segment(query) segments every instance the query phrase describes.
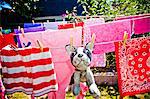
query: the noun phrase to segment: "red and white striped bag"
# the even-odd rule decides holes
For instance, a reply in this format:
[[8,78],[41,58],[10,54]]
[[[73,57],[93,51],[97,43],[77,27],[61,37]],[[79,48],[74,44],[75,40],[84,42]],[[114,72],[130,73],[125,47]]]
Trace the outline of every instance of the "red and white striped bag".
[[54,65],[53,65],[51,53],[50,54],[49,48],[44,48],[42,52],[41,51],[39,48],[15,48],[10,45],[8,45],[1,50],[2,69],[2,70],[4,82],[6,88],[6,92],[9,94],[20,91],[25,93],[29,95],[38,96],[40,96],[48,93],[51,91],[57,91],[58,89],[58,85],[56,79],[56,74],[54,70]]

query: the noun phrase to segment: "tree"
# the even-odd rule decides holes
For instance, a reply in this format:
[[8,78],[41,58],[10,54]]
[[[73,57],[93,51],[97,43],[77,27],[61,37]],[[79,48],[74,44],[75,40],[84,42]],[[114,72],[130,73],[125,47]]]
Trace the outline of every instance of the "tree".
[[32,17],[39,14],[40,13],[40,9],[36,6],[37,2],[39,2],[39,0],[10,0],[10,4],[12,5],[14,10],[15,10],[15,12],[21,16],[25,17],[27,20],[31,20]]
[[150,11],[150,0],[78,0],[79,7],[80,6],[82,6],[83,10],[82,14],[85,15],[103,15],[115,17],[118,15],[132,15],[145,13],[149,13]]
[[11,11],[7,9],[3,9],[0,14],[1,17],[0,22],[3,28],[12,28],[12,29],[17,27],[18,25],[22,26],[24,24],[20,24],[26,22],[31,22],[32,18],[33,17],[38,15],[39,13],[40,15],[40,10],[38,6],[36,4],[40,1],[38,0],[4,0],[11,5],[14,11],[14,12]]

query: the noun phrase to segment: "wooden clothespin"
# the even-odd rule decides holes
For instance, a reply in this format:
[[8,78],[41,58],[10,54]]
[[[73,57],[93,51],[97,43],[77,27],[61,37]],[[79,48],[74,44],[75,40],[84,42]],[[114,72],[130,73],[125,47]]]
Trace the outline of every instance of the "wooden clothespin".
[[2,32],[0,30],[0,36],[3,36]]
[[128,39],[128,34],[125,30],[123,38],[123,46],[125,47],[127,39]]
[[92,49],[93,48],[96,36],[93,32],[92,37],[90,48]]
[[74,50],[72,49],[73,47],[73,36],[71,34],[70,38],[70,42],[71,50]]
[[49,20],[47,20],[47,23],[49,23]]
[[41,51],[42,53],[43,51],[43,44],[38,40],[37,39],[37,43]]
[[70,39],[70,45],[73,46],[73,36],[71,34]]
[[19,32],[21,29],[21,27],[19,25],[18,28]]
[[75,28],[76,27],[74,22],[73,24],[73,28]]
[[20,29],[23,37],[25,37],[24,30],[22,27],[21,29]]
[[33,25],[35,22],[33,19],[32,21]]

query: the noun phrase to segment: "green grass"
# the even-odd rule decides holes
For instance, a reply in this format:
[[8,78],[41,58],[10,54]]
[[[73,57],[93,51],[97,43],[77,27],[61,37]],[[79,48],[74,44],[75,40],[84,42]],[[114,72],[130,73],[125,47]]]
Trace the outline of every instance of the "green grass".
[[[102,87],[99,89],[101,93],[101,95],[100,99],[119,99],[120,96],[118,90],[116,90],[114,89],[116,96],[114,95],[110,95],[108,92],[108,87],[104,87],[106,88]],[[73,94],[70,92],[69,91],[66,95],[66,99],[76,99],[74,95],[73,97]],[[150,99],[150,93],[149,93],[140,94],[145,97],[140,99]],[[95,99],[89,94],[91,93],[87,92],[85,98],[86,99]],[[137,98],[133,96],[131,97],[127,96],[122,99],[139,99],[141,98]]]

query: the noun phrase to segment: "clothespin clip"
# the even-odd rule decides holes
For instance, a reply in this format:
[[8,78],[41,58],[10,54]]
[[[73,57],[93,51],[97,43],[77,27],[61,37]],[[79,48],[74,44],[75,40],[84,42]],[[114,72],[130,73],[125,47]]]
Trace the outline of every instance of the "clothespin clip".
[[18,27],[18,31],[21,31],[21,27],[19,25]]
[[75,28],[76,27],[74,22],[73,24],[73,28]]
[[42,53],[43,51],[43,44],[38,40],[37,39],[37,43],[41,51]]
[[47,23],[49,23],[49,20],[47,20]]
[[35,22],[33,19],[32,21],[33,25]]
[[123,38],[123,46],[125,47],[126,42],[128,38],[128,34],[125,30]]
[[92,37],[90,48],[92,49],[93,48],[96,36],[93,32]]
[[20,29],[23,37],[25,37],[24,30],[22,27],[21,29]]
[[21,27],[19,25],[18,28],[19,32],[21,29]]
[[70,42],[71,50],[74,50],[72,49],[73,47],[73,36],[71,34],[70,38]]
[[0,30],[0,36],[3,36],[2,32]]

